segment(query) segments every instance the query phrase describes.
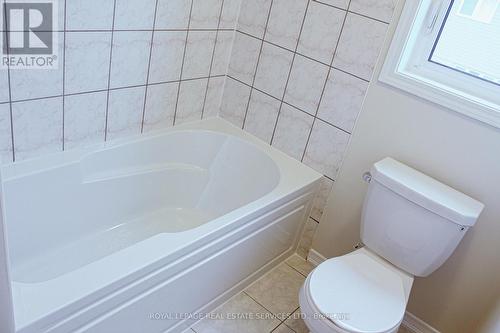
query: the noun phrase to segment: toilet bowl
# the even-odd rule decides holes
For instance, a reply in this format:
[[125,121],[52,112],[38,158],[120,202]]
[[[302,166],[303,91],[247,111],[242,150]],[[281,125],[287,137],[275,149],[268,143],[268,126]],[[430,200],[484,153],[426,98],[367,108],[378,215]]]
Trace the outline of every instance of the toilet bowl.
[[300,292],[299,298],[306,325],[314,333],[388,333],[397,332],[404,316],[414,276],[426,277],[440,267],[451,255],[462,239],[466,231],[475,224],[484,207],[483,204],[391,158],[387,158],[375,164],[368,175],[369,185],[362,211],[361,228],[361,240],[366,246],[349,254],[327,260],[310,273]]
[[327,333],[331,332],[348,333],[386,333],[397,332],[402,321],[413,281],[413,277],[407,273],[399,269],[365,248],[349,254],[328,260],[317,267],[307,278],[300,292],[299,298],[304,320],[311,331],[315,333]]

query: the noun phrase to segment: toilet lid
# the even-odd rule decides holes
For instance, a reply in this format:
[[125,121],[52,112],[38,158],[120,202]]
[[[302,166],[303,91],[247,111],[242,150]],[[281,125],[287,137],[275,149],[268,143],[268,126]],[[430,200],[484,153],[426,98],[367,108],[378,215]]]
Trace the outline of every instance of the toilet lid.
[[381,263],[368,254],[359,251],[354,253],[328,260],[320,265],[311,273],[309,287],[310,297],[316,307],[322,315],[326,317],[339,327],[352,332],[368,333],[389,331],[401,323],[404,315],[406,306],[406,297],[401,274],[397,270]]

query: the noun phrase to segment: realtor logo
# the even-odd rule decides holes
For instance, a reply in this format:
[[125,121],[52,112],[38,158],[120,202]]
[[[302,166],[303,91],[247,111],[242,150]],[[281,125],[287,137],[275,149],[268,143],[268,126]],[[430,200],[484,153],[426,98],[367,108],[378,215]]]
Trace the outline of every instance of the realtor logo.
[[4,20],[3,25],[5,32],[2,39],[2,59],[1,66],[13,69],[56,69],[57,67],[57,29],[57,3],[53,0],[37,1],[9,0],[3,4],[3,10],[2,17]]

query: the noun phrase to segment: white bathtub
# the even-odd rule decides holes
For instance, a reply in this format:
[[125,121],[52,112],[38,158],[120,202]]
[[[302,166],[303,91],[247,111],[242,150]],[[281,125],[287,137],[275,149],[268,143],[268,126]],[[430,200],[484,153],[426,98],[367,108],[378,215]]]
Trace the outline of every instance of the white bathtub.
[[82,151],[70,151],[35,160],[2,167],[3,205],[7,230],[16,332],[30,333],[57,332],[181,332],[197,320],[198,316],[189,317],[181,314],[207,312],[237,292],[294,251],[321,176],[317,173],[222,120],[213,119],[178,127],[161,133],[89,148]]

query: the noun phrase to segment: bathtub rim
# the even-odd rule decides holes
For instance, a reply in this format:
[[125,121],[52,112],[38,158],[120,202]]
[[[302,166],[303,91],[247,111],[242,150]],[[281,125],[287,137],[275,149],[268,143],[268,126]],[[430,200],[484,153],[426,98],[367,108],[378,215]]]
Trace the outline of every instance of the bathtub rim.
[[[48,171],[52,169],[65,166],[84,161],[84,159],[94,154],[128,145],[166,136],[180,132],[193,132],[202,131],[218,135],[222,134],[240,140],[248,142],[254,145],[267,155],[271,157],[279,157],[280,161],[289,164],[288,166],[295,167],[302,169],[305,165],[282,152],[274,147],[227,121],[221,118],[213,117],[197,121],[183,124],[172,127],[156,130],[146,133],[115,139],[108,141],[90,144],[85,146],[69,150],[49,153],[45,155],[31,158],[19,161],[0,164],[1,184],[23,177],[39,173]],[[314,174],[320,174],[307,166],[305,167]]]

